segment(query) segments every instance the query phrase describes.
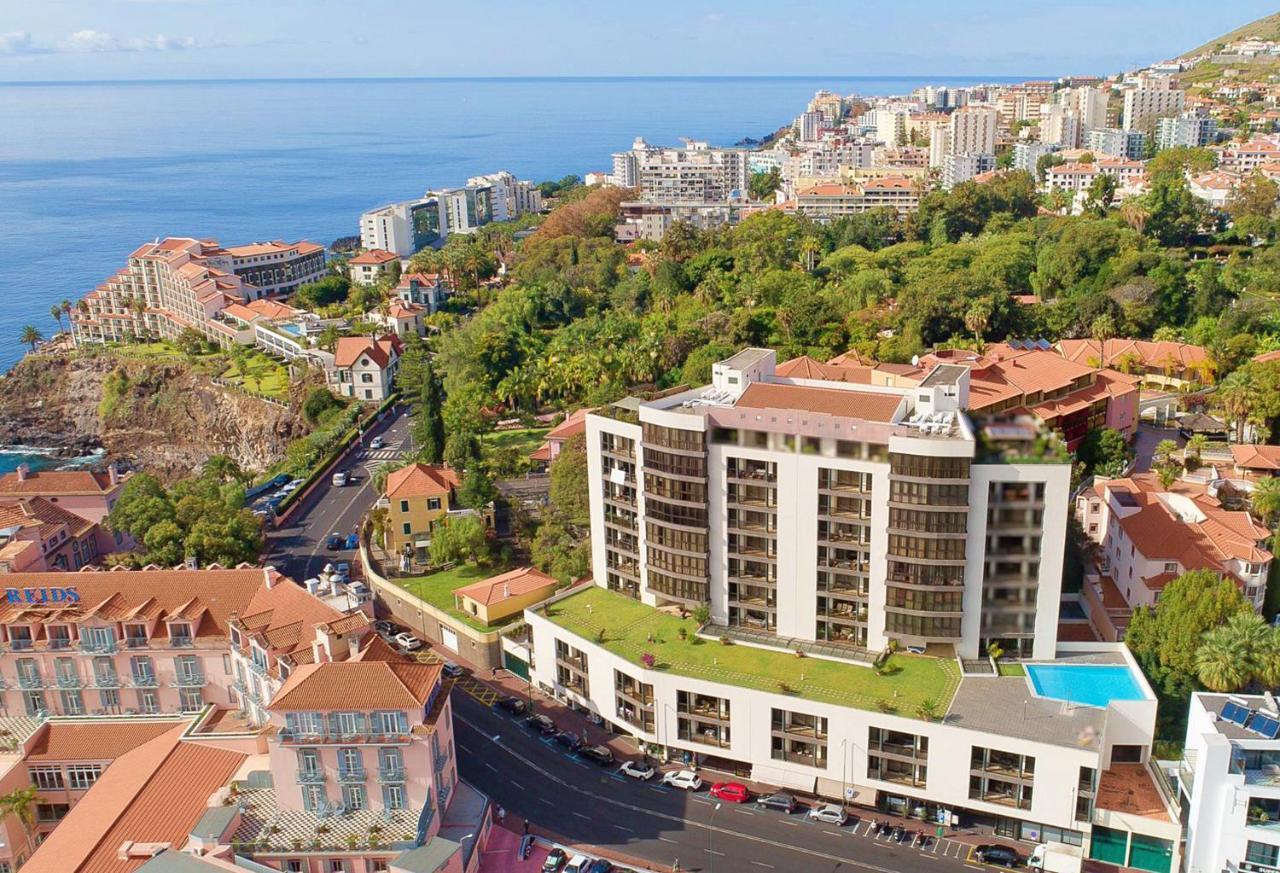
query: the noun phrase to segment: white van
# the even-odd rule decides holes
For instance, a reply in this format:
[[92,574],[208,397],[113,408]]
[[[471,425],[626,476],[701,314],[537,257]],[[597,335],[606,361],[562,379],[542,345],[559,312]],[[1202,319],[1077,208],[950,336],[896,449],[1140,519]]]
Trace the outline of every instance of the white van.
[[332,479],[332,485],[336,487],[342,487],[348,484],[348,474],[342,470],[333,474]]
[[586,873],[592,862],[592,858],[579,854],[575,854],[571,859],[568,864],[564,869],[563,873]]

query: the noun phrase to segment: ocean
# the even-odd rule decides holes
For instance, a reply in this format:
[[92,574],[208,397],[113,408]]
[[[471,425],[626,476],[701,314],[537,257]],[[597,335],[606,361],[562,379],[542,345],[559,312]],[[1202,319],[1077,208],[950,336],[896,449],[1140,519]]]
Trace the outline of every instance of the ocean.
[[357,234],[359,213],[383,203],[420,196],[426,189],[462,184],[468,176],[504,169],[536,181],[611,169],[610,153],[626,149],[637,135],[657,144],[676,144],[680,136],[728,146],[748,136],[758,139],[799,115],[816,89],[870,96],[905,93],[925,83],[959,85],[1016,79],[895,77],[781,78],[570,78],[186,81],[182,82],[0,84],[0,350],[0,370],[21,357],[20,329],[30,323],[48,336],[58,329],[49,307],[65,299],[74,301],[122,266],[126,255],[141,242],[164,235],[214,237],[227,244],[302,237],[327,245],[340,236]]

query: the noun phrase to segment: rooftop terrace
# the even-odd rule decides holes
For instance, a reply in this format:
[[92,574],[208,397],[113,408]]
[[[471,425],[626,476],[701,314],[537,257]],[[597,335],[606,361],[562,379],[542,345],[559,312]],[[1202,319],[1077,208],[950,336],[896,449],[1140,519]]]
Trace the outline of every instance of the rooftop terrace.
[[[958,667],[953,660],[895,653],[885,674],[879,674],[870,667],[735,644],[728,646],[696,636],[697,622],[654,609],[625,596],[593,585],[578,593],[547,605],[542,611],[551,622],[639,666],[645,653],[654,655],[654,670],[765,691],[787,694],[820,702],[870,710],[888,707],[901,716],[918,717],[917,709],[927,701],[933,701],[939,714],[947,709],[961,681]],[[687,638],[679,637],[682,627]]]

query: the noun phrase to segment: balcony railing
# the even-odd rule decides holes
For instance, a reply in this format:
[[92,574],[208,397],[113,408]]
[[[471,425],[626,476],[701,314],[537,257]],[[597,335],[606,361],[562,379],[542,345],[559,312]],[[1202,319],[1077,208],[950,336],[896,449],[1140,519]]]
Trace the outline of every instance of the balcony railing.
[[323,783],[326,779],[326,774],[324,770],[320,769],[299,769],[297,773],[297,783],[305,785]]
[[362,745],[366,744],[383,745],[406,745],[412,740],[407,732],[384,733],[380,732],[345,733],[318,732],[306,733],[284,729],[278,732],[277,736],[282,743],[290,745]]
[[69,649],[72,645],[72,640],[69,638],[50,638],[48,641],[48,648],[51,650],[64,650]]
[[125,643],[126,647],[132,649],[141,648],[145,648],[149,646],[149,640],[145,637],[126,637]]
[[78,643],[78,648],[82,653],[91,654],[115,654],[117,651],[117,645],[115,640],[99,640],[81,639]]
[[380,767],[378,771],[378,782],[385,784],[394,784],[406,782],[406,776],[403,767]]
[[10,648],[14,651],[28,651],[33,649],[33,641],[28,639],[15,639],[10,641]]
[[115,689],[121,687],[121,682],[119,676],[113,673],[109,674],[94,675],[94,687],[104,689]]
[[362,767],[356,768],[339,768],[337,778],[337,782],[346,784],[361,783],[366,781],[367,777],[366,770]]
[[190,648],[194,647],[194,638],[183,636],[177,636],[170,639],[170,646],[173,648]]
[[18,684],[20,688],[29,690],[40,689],[44,687],[44,681],[42,677],[37,675],[18,675]]
[[77,689],[83,687],[83,679],[78,675],[61,675],[56,678],[56,683],[57,687],[67,689]]
[[159,685],[158,680],[155,674],[149,673],[141,674],[135,673],[130,676],[130,684],[136,688],[155,688]]
[[180,673],[175,676],[174,683],[175,687],[183,688],[202,687],[207,684],[207,678],[203,673],[193,674],[184,674]]

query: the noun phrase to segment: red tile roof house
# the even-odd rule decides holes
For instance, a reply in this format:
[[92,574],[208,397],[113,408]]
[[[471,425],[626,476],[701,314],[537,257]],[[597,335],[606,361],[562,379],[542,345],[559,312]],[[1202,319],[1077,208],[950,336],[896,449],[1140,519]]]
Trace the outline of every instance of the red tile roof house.
[[1075,512],[1087,536],[1098,546],[1097,566],[1086,574],[1084,603],[1092,624],[1104,641],[1120,640],[1132,609],[1155,604],[1163,587],[1182,573],[1205,568],[1233,580],[1258,611],[1262,606],[1273,555],[1265,546],[1271,531],[1255,523],[1247,512],[1226,510],[1204,484],[1182,478],[1165,491],[1153,472],[1122,479],[1100,480],[1077,496]]
[[403,345],[398,337],[390,334],[377,338],[365,336],[341,337],[336,344],[332,363],[327,369],[327,378],[330,389],[340,395],[366,401],[381,402],[390,396]]
[[558,457],[565,442],[571,437],[585,433],[586,417],[595,408],[585,408],[574,411],[562,422],[546,434],[544,443],[529,456],[534,466],[535,471],[544,471]]
[[1230,446],[1233,464],[1233,471],[1236,476],[1252,480],[1280,476],[1280,446],[1264,445],[1247,445],[1237,444]]
[[1055,347],[1064,358],[1093,367],[1105,367],[1140,376],[1144,383],[1173,388],[1182,388],[1195,384],[1209,384],[1213,381],[1214,365],[1206,349],[1200,346],[1170,341],[1148,341],[1129,339],[1112,339],[1101,341],[1090,339],[1060,340]]
[[83,470],[34,472],[24,463],[15,470],[0,477],[0,500],[22,499],[40,496],[61,508],[94,522],[103,522],[118,498],[130,474],[119,474],[113,465],[104,471],[98,472]]
[[101,525],[67,510],[43,497],[38,496],[28,498],[0,499],[0,573],[36,572],[76,570],[99,561],[102,556],[120,548],[113,535]]
[[364,285],[373,285],[386,273],[390,271],[392,264],[399,261],[399,257],[391,252],[378,249],[373,249],[359,253],[348,261],[351,281]]

